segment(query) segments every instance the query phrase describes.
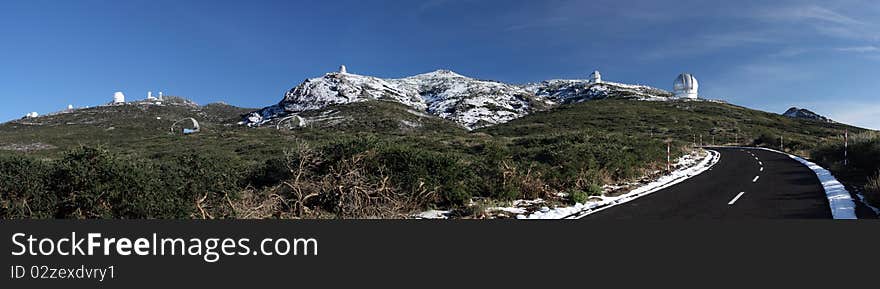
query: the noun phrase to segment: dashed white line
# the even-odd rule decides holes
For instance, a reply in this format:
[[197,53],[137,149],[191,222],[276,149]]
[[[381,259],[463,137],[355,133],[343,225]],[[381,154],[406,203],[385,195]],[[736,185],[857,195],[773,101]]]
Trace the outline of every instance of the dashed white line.
[[728,205],[732,205],[740,198],[745,194],[745,192],[741,192],[729,202]]
[[753,179],[753,183],[757,182],[760,177],[761,176],[757,176]]
[[759,161],[759,163],[758,161],[759,165],[763,166],[763,162]]
[[764,171],[764,167],[760,167],[760,171],[763,172]]

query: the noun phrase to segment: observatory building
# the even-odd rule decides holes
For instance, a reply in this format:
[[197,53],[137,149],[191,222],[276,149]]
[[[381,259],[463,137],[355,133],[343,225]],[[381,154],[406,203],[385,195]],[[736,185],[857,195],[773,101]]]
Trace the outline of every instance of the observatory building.
[[116,92],[114,93],[113,102],[114,104],[118,104],[125,103],[125,97],[123,93],[124,92]]
[[158,97],[154,95],[152,91],[148,91],[146,100],[149,101],[158,103],[158,102],[163,100],[163,92],[161,91],[158,92]]
[[675,96],[678,98],[683,98],[694,99],[698,98],[698,90],[699,86],[698,82],[694,76],[688,73],[682,73],[675,79],[673,87]]
[[596,70],[590,74],[589,84],[595,84],[602,83],[602,79],[601,74],[598,70]]
[[341,65],[339,69],[339,73],[343,74],[347,74],[347,70],[345,65]]

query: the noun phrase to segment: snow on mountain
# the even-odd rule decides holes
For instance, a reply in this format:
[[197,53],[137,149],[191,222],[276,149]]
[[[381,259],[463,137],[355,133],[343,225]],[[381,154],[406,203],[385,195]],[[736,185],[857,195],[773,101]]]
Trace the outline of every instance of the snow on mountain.
[[456,122],[469,129],[473,129],[505,122],[523,116],[536,109],[540,109],[550,104],[547,100],[536,98],[534,94],[520,87],[497,82],[478,80],[460,75],[447,70],[440,70],[401,79],[384,79],[347,73],[329,73],[319,78],[309,79],[285,94],[284,98],[279,104],[262,109],[247,116],[245,122],[252,126],[259,125],[283,115],[309,110],[320,109],[331,105],[373,100],[387,100],[401,103],[419,111],[423,111]]
[[792,107],[786,111],[783,115],[784,116],[792,118],[805,119],[815,120],[825,122],[832,122],[832,120],[828,118],[818,114],[806,109],[796,108],[798,107]]
[[281,102],[248,115],[243,122],[251,126],[261,125],[279,117],[304,111],[320,109],[332,105],[374,100],[384,100],[398,102],[420,111],[453,121],[470,130],[507,122],[535,111],[542,110],[558,103],[574,103],[597,99],[613,98],[656,101],[676,99],[669,91],[646,86],[601,81],[597,83],[589,80],[550,80],[535,84],[515,85],[467,77],[448,70],[438,70],[432,72],[399,79],[385,79],[348,73],[344,71],[329,73],[322,77],[309,79],[287,92]]
[[432,72],[390,81],[403,90],[419,95],[424,101],[427,106],[427,112],[456,122],[472,129],[506,122],[523,116],[534,110],[548,106],[550,102],[544,99],[537,98],[530,92],[520,87],[493,81],[479,80],[463,76],[449,70],[440,70]]
[[320,109],[331,105],[382,99],[393,100],[423,110],[426,106],[423,100],[408,92],[402,91],[392,84],[380,78],[351,74],[344,72],[326,73],[323,77],[308,79],[284,94],[284,98],[277,104],[252,113],[247,116],[244,122],[250,126],[258,126],[277,118],[288,114],[311,110]]
[[538,96],[544,97],[562,103],[572,103],[581,102],[589,100],[609,98],[619,98],[660,101],[673,99],[674,95],[667,91],[647,86],[625,84],[605,81],[598,83],[592,83],[588,80],[549,80],[539,83],[526,85],[523,87]]
[[286,93],[284,98],[280,104],[287,111],[295,112],[300,111],[318,109],[335,104],[342,104],[361,101],[383,99],[392,100],[415,108],[424,109],[426,103],[411,92],[401,90],[397,86],[379,78],[346,73],[328,73],[324,77],[309,79]]

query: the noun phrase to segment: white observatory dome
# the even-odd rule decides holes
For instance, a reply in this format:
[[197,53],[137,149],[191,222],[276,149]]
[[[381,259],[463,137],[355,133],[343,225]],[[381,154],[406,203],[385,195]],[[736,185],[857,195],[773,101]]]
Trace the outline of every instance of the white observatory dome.
[[675,96],[679,98],[689,98],[694,99],[698,98],[698,90],[699,86],[698,82],[694,76],[690,74],[686,73],[681,73],[676,79],[673,86],[674,90]]
[[115,92],[114,95],[113,99],[113,103],[125,103],[125,97],[123,93],[121,92]]

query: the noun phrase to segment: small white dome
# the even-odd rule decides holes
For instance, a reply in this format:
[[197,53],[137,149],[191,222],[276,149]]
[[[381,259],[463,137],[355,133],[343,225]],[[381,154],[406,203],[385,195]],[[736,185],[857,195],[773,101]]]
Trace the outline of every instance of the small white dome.
[[698,92],[699,86],[698,82],[694,76],[688,73],[681,73],[676,79],[673,86],[674,92],[676,97],[683,98],[691,98],[693,99],[698,98]]
[[113,99],[113,103],[124,103],[125,101],[125,95],[122,93],[124,92],[115,92],[114,95]]
[[343,74],[347,73],[347,70],[345,65],[341,65],[339,69],[339,73],[343,73]]

